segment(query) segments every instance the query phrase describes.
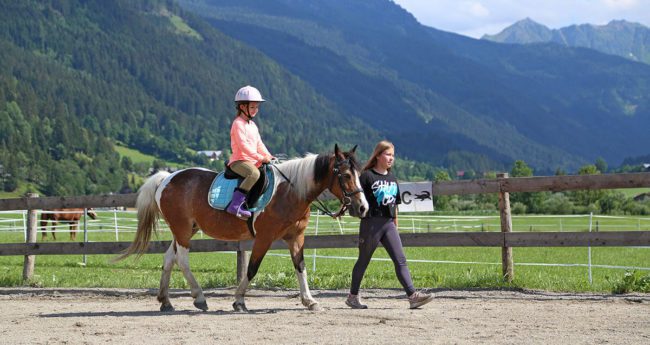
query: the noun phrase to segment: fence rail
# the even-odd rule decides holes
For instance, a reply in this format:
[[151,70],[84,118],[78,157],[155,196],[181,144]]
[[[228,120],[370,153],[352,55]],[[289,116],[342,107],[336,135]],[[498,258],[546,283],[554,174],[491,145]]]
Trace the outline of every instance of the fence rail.
[[461,181],[448,181],[434,182],[432,190],[432,195],[452,195],[475,194],[509,192],[531,192],[550,191],[554,192],[570,190],[597,189],[633,188],[646,187],[650,187],[650,173],[643,173],[608,174],[600,175],[583,175],[528,177],[510,178],[506,177],[494,179],[485,179]]
[[[510,282],[514,276],[512,254],[512,247],[601,246],[650,246],[650,231],[582,232],[512,232],[509,192],[527,192],[650,187],[650,173],[509,178],[507,174],[499,174],[497,179],[483,180],[435,182],[432,188],[432,195],[499,193],[501,233],[479,232],[425,233],[401,234],[404,247],[469,246],[501,247],[503,276]],[[34,255],[93,254],[116,254],[127,248],[129,242],[36,243],[36,210],[56,208],[131,207],[135,206],[136,194],[67,197],[49,197],[39,198],[34,195],[22,198],[0,199],[0,210],[27,210],[27,226],[26,243],[14,244],[0,244],[0,255],[25,255],[23,278],[28,280],[33,273]],[[246,263],[246,252],[252,248],[252,241],[226,242],[211,240],[194,240],[191,247],[193,252],[218,251],[238,251],[238,277],[242,277]],[[359,244],[357,235],[306,236],[304,248],[355,248]],[[151,241],[148,253],[162,253],[168,248],[170,241]],[[272,249],[286,248],[284,242],[273,242]]]
[[[564,247],[568,246],[573,247],[640,246],[650,246],[650,231],[625,231],[623,232],[602,232],[598,233],[572,232],[518,233],[436,233],[400,234],[404,247]],[[66,243],[26,243],[0,244],[0,256],[13,255],[47,255],[118,254],[129,246],[130,242],[68,242]],[[305,249],[342,248],[358,248],[358,235],[318,235],[320,236],[305,236]],[[191,241],[192,252],[239,251],[251,251],[253,241],[228,242],[204,239]],[[163,253],[168,249],[171,241],[151,241],[146,254]],[[275,241],[270,249],[287,249],[286,243],[282,241]]]

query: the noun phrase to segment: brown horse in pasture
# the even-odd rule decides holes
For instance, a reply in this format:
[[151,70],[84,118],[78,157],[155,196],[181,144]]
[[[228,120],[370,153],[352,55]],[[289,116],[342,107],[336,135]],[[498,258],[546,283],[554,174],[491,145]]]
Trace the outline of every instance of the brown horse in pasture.
[[[246,276],[241,282],[236,292],[233,307],[236,311],[247,311],[244,296],[250,282],[255,276],[266,253],[274,241],[281,239],[287,243],[299,285],[302,304],[312,310],[319,310],[318,302],[312,297],[309,290],[303,254],[304,234],[309,218],[310,205],[323,191],[328,190],[348,208],[352,216],[363,217],[367,213],[368,204],[360,187],[359,176],[359,166],[354,155],[356,145],[351,151],[342,152],[336,144],[334,153],[308,156],[287,161],[274,166],[276,190],[265,210],[255,217],[255,236]],[[158,218],[161,214],[173,234],[173,240],[164,257],[163,268],[158,296],[161,311],[174,311],[169,296],[169,280],[174,263],[178,265],[191,288],[191,295],[197,308],[206,311],[208,307],[202,290],[190,270],[189,261],[190,239],[200,229],[206,234],[218,240],[233,241],[253,239],[245,222],[224,211],[213,209],[208,203],[208,190],[217,173],[205,169],[191,168],[172,173],[160,172],[150,177],[139,190],[136,204],[138,216],[138,227],[135,239],[128,249],[115,260],[120,260],[132,254],[142,255],[146,252],[151,235],[155,231]]]
[[[44,210],[41,214],[41,219],[40,224],[42,232],[42,240],[47,240],[47,226],[49,222],[51,226],[50,229],[52,233],[52,238],[56,241],[56,225],[60,222],[69,224],[70,236],[70,240],[75,241],[78,227],[78,223],[84,212],[84,208],[70,208],[66,209],[56,209]],[[90,207],[87,212],[88,216],[93,219],[96,219],[97,215]]]

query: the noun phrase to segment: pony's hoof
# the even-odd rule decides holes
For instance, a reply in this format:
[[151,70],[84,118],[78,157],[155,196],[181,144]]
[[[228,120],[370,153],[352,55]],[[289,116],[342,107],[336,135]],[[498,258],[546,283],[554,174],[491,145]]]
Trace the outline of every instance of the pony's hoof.
[[233,308],[235,311],[236,312],[248,312],[248,310],[245,305],[246,304],[242,303],[234,302],[233,304]]
[[208,310],[208,306],[206,301],[198,302],[196,301],[193,303],[195,307],[205,312],[206,311]]
[[174,310],[173,306],[169,304],[170,305],[161,305],[160,310],[162,312],[173,312]]
[[313,311],[322,311],[322,308],[318,302],[314,302],[308,306],[308,310]]

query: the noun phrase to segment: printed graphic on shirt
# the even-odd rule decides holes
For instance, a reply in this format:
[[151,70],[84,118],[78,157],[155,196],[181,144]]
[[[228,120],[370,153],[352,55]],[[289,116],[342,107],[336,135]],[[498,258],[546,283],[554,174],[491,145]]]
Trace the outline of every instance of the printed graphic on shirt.
[[371,186],[374,197],[375,196],[378,205],[391,205],[395,203],[398,191],[398,187],[397,183],[393,181],[377,180]]

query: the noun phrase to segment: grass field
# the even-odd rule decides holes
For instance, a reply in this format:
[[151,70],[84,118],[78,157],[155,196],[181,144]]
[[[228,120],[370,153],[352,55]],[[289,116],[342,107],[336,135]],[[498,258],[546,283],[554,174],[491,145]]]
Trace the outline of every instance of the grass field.
[[[151,164],[154,160],[158,159],[154,156],[142,153],[140,151],[123,146],[119,145],[114,145],[115,151],[122,157],[129,157],[133,163],[147,163]],[[180,168],[181,164],[165,161],[165,165],[176,168]]]
[[640,194],[650,192],[650,188],[625,188],[621,189],[617,189],[616,191],[623,193],[626,197],[631,198],[632,198]]
[[[438,247],[434,248],[405,248],[415,286],[421,288],[524,288],[554,291],[593,291],[604,292],[617,290],[624,282],[627,271],[637,271],[637,275],[648,276],[650,272],[650,248],[618,247],[599,247],[591,249],[593,283],[589,283],[588,248],[580,247],[554,248],[514,248],[515,280],[511,285],[501,280],[501,249],[476,247]],[[85,266],[80,265],[83,256],[38,256],[36,260],[35,277],[31,284],[46,287],[97,287],[158,288],[162,254],[150,254],[137,261],[130,259],[117,264],[109,263],[111,256],[103,255],[87,256]],[[357,255],[356,249],[307,249],[304,254],[312,288],[344,288],[350,285],[350,274]],[[401,215],[400,220],[400,232],[500,231],[498,216],[462,217],[429,217]],[[192,253],[190,259],[192,270],[203,288],[233,286],[236,278],[236,254],[229,253]],[[259,287],[297,288],[294,271],[287,250],[269,252],[252,284]],[[117,239],[121,241],[130,241],[133,237],[134,213],[99,211],[99,220],[88,223],[88,241],[116,241],[115,223],[118,227]],[[514,231],[589,231],[589,216],[520,216],[513,218]],[[378,249],[364,279],[362,287],[399,288],[392,264],[384,250]],[[600,231],[635,230],[650,230],[650,218],[628,217],[594,217],[591,221],[593,231],[598,227]],[[326,217],[312,218],[307,234],[352,234],[357,232],[358,222],[346,216],[340,224]],[[0,256],[0,286],[21,286],[23,257],[17,256]],[[0,243],[24,242],[24,233],[10,230],[22,224],[22,215],[3,213],[0,217]],[[184,278],[176,270],[170,284],[176,288],[187,288]],[[59,241],[67,240],[67,229],[57,229]],[[170,233],[162,230],[158,239],[170,239]],[[81,233],[78,240],[84,240]]]

